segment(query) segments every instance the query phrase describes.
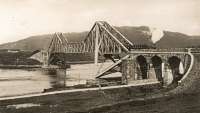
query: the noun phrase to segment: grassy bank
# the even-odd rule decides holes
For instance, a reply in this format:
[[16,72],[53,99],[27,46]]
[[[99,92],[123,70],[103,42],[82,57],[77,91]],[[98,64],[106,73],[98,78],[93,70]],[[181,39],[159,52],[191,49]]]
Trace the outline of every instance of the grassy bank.
[[[0,113],[51,113],[66,113],[83,112],[87,112],[99,106],[105,105],[109,104],[110,105],[124,101],[129,101],[127,100],[143,97],[147,95],[155,89],[155,87],[159,87],[156,85],[149,85],[147,86],[131,87],[112,89],[98,90],[88,91],[84,91],[67,93],[63,93],[48,95],[39,96],[27,98],[13,99],[0,101]],[[28,106],[18,108],[12,106],[21,106],[25,104],[34,104],[39,106]],[[144,93],[141,92],[146,92]]]

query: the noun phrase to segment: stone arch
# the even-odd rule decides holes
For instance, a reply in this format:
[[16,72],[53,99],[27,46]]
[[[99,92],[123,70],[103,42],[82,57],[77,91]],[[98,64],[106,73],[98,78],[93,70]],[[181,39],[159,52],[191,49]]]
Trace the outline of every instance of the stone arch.
[[155,69],[156,78],[160,81],[164,80],[162,78],[162,60],[159,56],[155,55],[157,56],[153,56],[151,59],[151,61],[153,65],[154,71]]
[[180,67],[179,69],[180,63],[182,63],[180,58],[176,56],[173,56],[168,59],[169,66],[172,72],[173,78],[173,82],[177,82],[178,81],[183,77],[183,73],[180,73]]
[[148,68],[147,70],[148,66],[147,61],[145,57],[142,55],[140,55],[136,57],[136,60],[139,65],[137,67],[139,71],[138,75],[138,79],[147,79],[147,72]]

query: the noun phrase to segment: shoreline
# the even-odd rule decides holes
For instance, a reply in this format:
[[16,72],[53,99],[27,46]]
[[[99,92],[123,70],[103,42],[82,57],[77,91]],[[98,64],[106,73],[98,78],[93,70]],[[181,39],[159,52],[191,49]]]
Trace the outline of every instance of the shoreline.
[[0,64],[0,69],[23,69],[36,68],[40,68],[43,66],[41,65],[4,65]]
[[62,94],[69,93],[78,92],[93,91],[101,90],[116,89],[123,88],[134,87],[138,87],[146,85],[154,85],[160,83],[158,82],[153,81],[148,83],[143,84],[145,83],[136,84],[122,85],[117,86],[113,86],[97,87],[88,88],[72,89],[67,89],[54,91],[41,93],[35,94],[29,94],[14,96],[4,97],[0,97],[0,101],[5,100],[15,99],[26,98],[34,97],[43,96],[51,95]]

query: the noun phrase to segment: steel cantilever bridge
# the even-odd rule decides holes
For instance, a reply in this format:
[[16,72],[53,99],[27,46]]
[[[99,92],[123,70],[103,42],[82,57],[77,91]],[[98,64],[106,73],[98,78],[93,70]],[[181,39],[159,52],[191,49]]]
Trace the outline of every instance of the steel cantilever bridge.
[[[97,21],[89,32],[86,37],[82,42],[69,42],[62,33],[55,33],[48,48],[48,56],[46,64],[50,64],[56,53],[66,53],[64,54],[71,53],[94,53],[95,64],[99,63],[98,62],[98,56],[107,54],[111,55],[125,53],[129,52],[132,47],[133,49],[134,44],[131,42],[116,29],[112,26],[107,23],[108,22],[102,21]],[[143,47],[138,45],[137,48]]]
[[[115,67],[120,65],[123,60],[131,57],[134,62],[138,59],[137,57],[138,55],[141,59],[141,55],[143,60],[141,62],[145,63],[145,66],[141,66],[143,67],[147,66],[147,65],[152,63],[152,59],[151,58],[155,56],[159,59],[160,62],[165,62],[167,65],[168,60],[172,57],[176,57],[177,58],[179,62],[184,62],[189,59],[185,56],[188,54],[187,50],[183,49],[159,50],[160,49],[154,50],[155,49],[150,49],[151,47],[147,49],[146,46],[142,45],[135,44],[131,42],[116,29],[115,28],[104,21],[97,21],[89,32],[83,41],[79,42],[69,42],[62,33],[56,33],[54,34],[47,51],[43,56],[44,61],[43,62],[47,67],[52,63],[53,59],[59,55],[60,54],[67,54],[72,53],[70,54],[81,53],[94,53],[94,61],[96,65],[98,63],[99,55],[105,56],[105,55],[109,56],[109,57],[114,63],[101,72],[97,74],[97,78],[102,76],[108,71],[114,68]],[[114,60],[113,56],[115,56],[118,55],[118,59]],[[140,49],[138,54],[137,52],[139,48]],[[160,67],[161,63],[157,65]],[[185,62],[185,67],[187,67],[187,65]],[[174,52],[174,51],[178,51],[179,52]],[[61,61],[57,61],[55,62],[59,62]],[[140,61],[138,62],[140,65]],[[143,51],[142,53],[140,52]]]

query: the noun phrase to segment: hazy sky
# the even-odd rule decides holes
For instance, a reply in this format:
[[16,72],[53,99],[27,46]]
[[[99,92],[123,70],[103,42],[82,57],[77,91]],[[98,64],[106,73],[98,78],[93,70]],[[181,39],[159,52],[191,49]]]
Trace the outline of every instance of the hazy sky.
[[144,25],[172,31],[182,32],[191,35],[200,35],[200,0],[0,0],[0,43],[10,42],[25,38],[32,35],[43,34],[58,32],[76,32],[90,30],[95,21],[99,20],[103,20],[108,21],[111,25],[120,26],[139,26]]

